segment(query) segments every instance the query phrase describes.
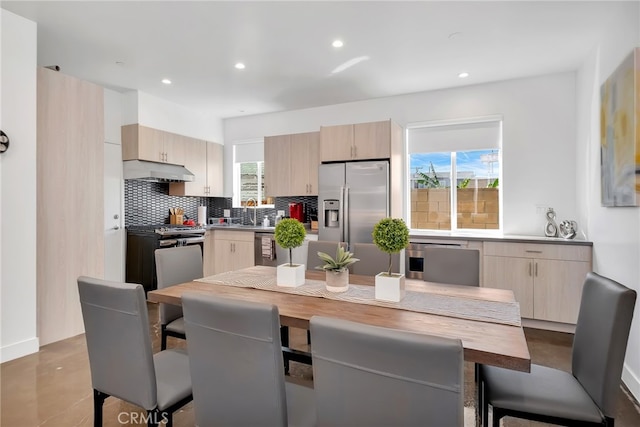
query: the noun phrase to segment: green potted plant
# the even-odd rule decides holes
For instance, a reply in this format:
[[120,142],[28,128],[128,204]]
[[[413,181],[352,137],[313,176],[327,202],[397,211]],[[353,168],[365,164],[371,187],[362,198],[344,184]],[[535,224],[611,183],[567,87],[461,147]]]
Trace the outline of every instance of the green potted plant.
[[318,257],[325,263],[323,265],[315,268],[326,271],[326,287],[328,291],[335,292],[343,292],[348,290],[349,278],[349,273],[348,266],[360,260],[352,256],[354,254],[346,250],[338,243],[335,258],[324,252],[317,252]]
[[277,270],[277,285],[282,286],[295,287],[304,284],[305,280],[305,268],[304,264],[293,264],[292,259],[292,249],[298,247],[303,244],[306,234],[305,228],[297,219],[288,218],[280,221],[276,226],[274,232],[274,236],[277,244],[284,249],[289,249],[289,263],[278,265]]
[[382,218],[374,227],[372,234],[373,242],[380,250],[389,254],[389,267],[387,272],[383,272],[378,274],[375,279],[375,299],[398,302],[404,297],[405,291],[405,276],[401,274],[392,273],[392,254],[397,253],[406,248],[409,243],[409,232],[408,228],[403,220],[399,218]]

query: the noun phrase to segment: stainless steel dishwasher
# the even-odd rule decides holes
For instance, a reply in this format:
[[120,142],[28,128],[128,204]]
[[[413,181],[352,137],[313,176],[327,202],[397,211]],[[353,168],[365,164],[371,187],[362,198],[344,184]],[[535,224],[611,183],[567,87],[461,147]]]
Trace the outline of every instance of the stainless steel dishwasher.
[[276,258],[276,245],[273,233],[263,232],[255,232],[254,247],[255,265],[277,266],[278,262]]

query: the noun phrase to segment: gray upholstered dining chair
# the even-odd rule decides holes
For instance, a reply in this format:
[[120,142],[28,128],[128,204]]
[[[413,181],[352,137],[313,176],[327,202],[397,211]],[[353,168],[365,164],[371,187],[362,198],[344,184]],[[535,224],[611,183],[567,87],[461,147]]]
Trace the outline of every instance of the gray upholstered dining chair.
[[482,409],[483,424],[488,427],[488,405],[493,407],[493,425],[498,427],[501,417],[509,416],[550,423],[577,426],[593,426],[598,425],[613,426],[616,402],[620,392],[621,375],[636,297],[636,292],[615,281],[592,272],[587,274],[584,285],[572,351],[572,367],[570,372],[532,364],[530,374],[482,365],[480,372],[480,400],[478,404]]
[[196,424],[200,426],[315,426],[315,406],[313,389],[285,381],[281,347],[279,314],[277,306],[190,293],[185,293],[182,297],[192,380],[194,393],[194,407]]
[[[188,245],[161,249],[157,249],[155,253],[157,284],[158,289],[194,280],[203,277],[203,265],[202,250],[199,245]],[[182,315],[182,307],[160,303],[159,306],[159,315],[161,331],[161,350],[165,350],[167,346],[167,337],[171,336],[176,338],[185,339],[184,321]]]
[[318,241],[310,240],[308,243],[307,270],[313,270],[323,265],[324,263],[317,255],[318,252],[323,252],[328,254],[334,257],[339,243],[345,250],[347,246],[345,242],[329,241]]
[[309,321],[314,344],[312,348],[314,385],[316,394],[318,426],[464,426],[463,408],[464,400],[463,348],[460,340],[423,335],[357,323],[344,320],[315,316]]
[[106,397],[113,396],[148,410],[148,425],[156,425],[167,419],[167,426],[172,426],[172,413],[192,400],[192,391],[188,357],[184,350],[172,349],[153,354],[144,289],[138,284],[113,282],[82,276],[77,281],[85,330],[94,400],[94,426],[102,426],[102,407]]
[[424,273],[423,277],[425,281],[431,282],[451,284],[471,286],[479,286],[479,250],[475,249],[457,248],[435,246],[433,247],[428,247],[424,249]]
[[[359,259],[359,261],[351,265],[350,271],[354,274],[359,275],[374,276],[382,272],[388,271],[389,265],[389,254],[380,250],[374,243],[354,243],[352,250],[354,257]],[[398,252],[392,255],[392,273],[398,273],[400,268],[400,256]]]

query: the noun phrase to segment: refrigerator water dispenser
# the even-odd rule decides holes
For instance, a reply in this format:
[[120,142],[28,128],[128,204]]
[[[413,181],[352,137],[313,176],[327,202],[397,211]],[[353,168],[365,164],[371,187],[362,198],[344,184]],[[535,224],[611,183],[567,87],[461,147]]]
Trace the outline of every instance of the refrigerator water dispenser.
[[339,227],[339,218],[340,202],[337,200],[324,200],[323,205],[324,214],[325,222],[324,227],[335,228]]

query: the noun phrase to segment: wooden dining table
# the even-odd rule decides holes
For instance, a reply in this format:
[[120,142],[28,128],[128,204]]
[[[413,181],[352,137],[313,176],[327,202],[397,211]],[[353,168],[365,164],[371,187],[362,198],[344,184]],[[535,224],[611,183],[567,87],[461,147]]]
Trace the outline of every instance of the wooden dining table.
[[[462,318],[451,315],[434,314],[323,298],[244,287],[225,285],[224,280],[233,277],[236,272],[206,278],[201,281],[193,281],[147,292],[147,299],[152,302],[180,305],[183,293],[191,292],[276,305],[279,310],[281,324],[285,326],[308,329],[311,317],[316,315],[338,318],[373,325],[424,334],[460,339],[464,348],[464,357],[466,361],[528,372],[530,368],[530,355],[522,326]],[[490,302],[516,303],[511,290],[430,283],[419,280],[406,279],[406,291],[422,292],[432,295],[444,295],[454,302],[458,299],[462,302],[469,299]],[[276,267],[255,266],[237,271],[238,275],[249,273],[276,277]],[[350,285],[373,285],[375,277],[350,275]],[[306,271],[306,280],[324,280],[325,273],[321,271]],[[219,283],[207,283],[215,280],[220,277]]]

